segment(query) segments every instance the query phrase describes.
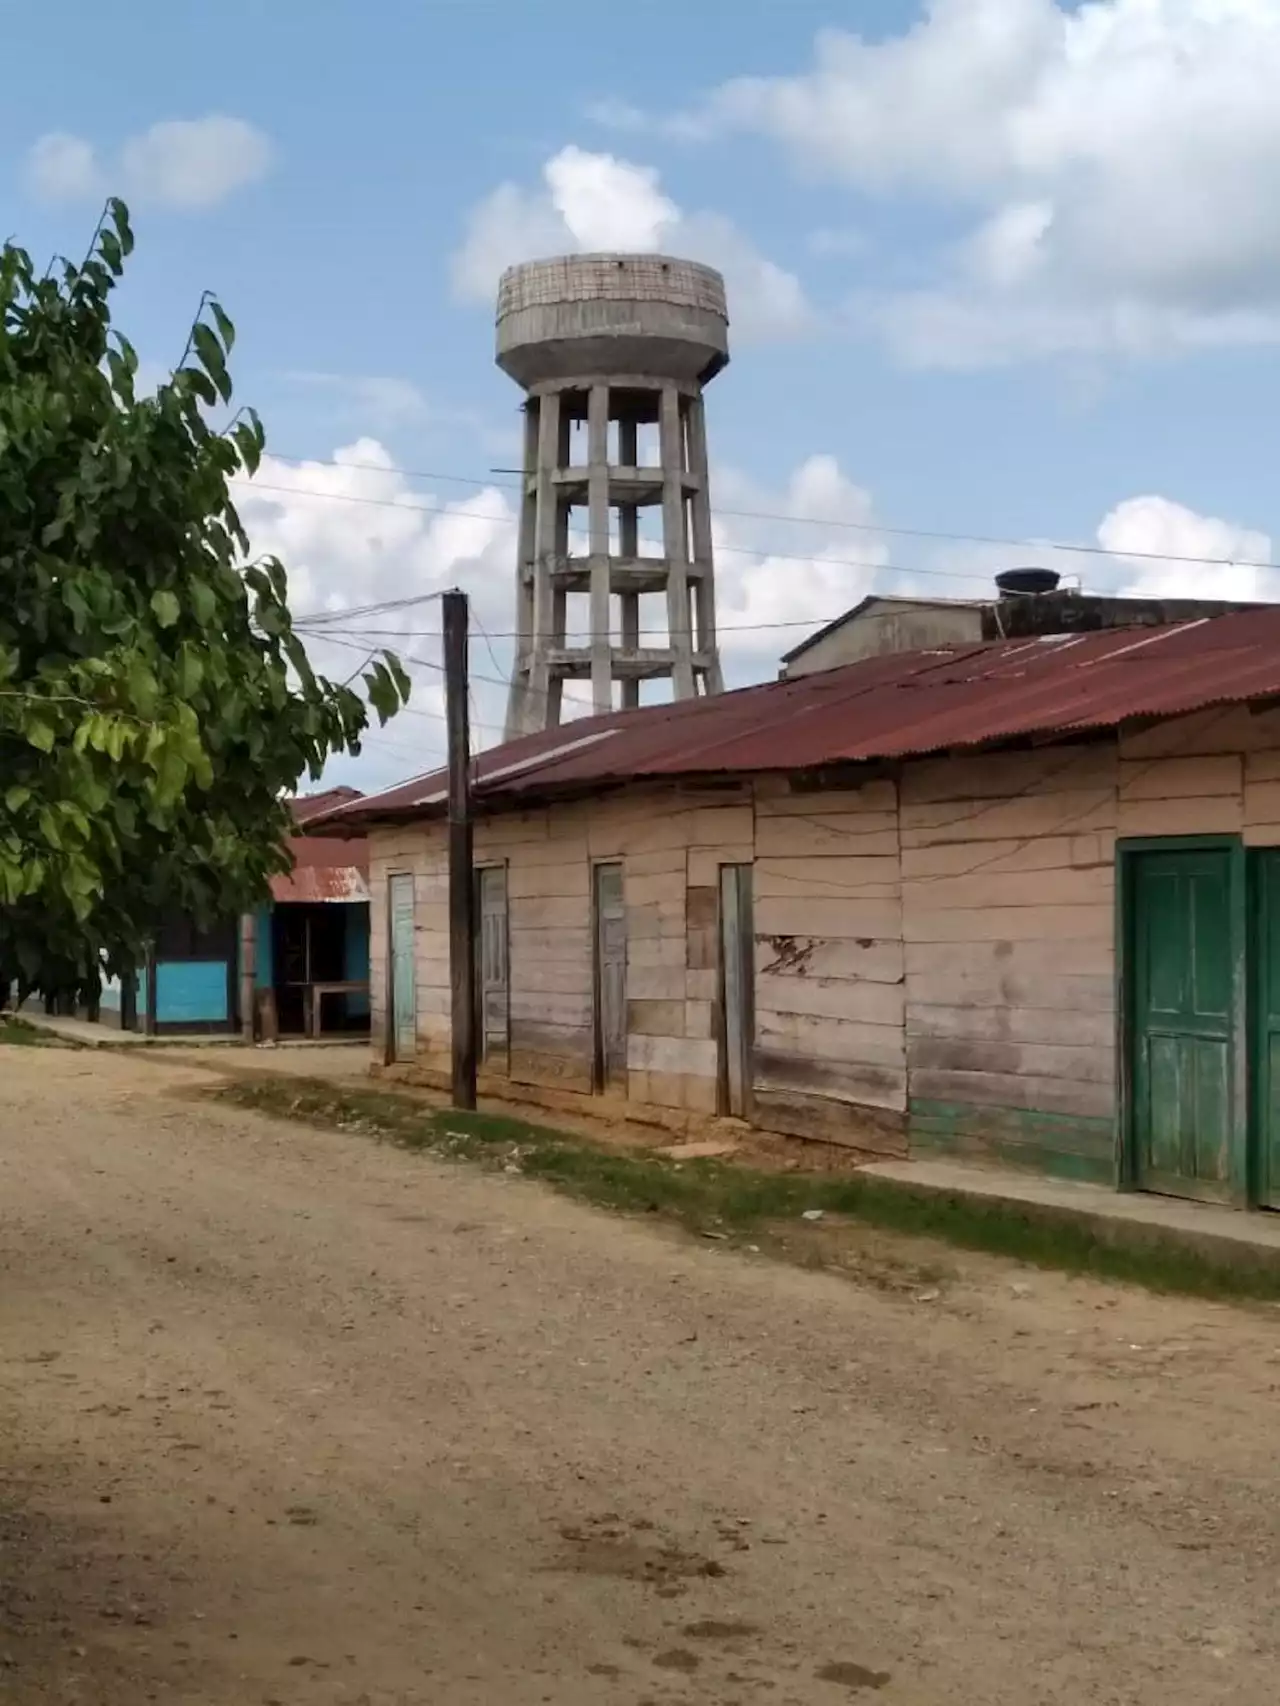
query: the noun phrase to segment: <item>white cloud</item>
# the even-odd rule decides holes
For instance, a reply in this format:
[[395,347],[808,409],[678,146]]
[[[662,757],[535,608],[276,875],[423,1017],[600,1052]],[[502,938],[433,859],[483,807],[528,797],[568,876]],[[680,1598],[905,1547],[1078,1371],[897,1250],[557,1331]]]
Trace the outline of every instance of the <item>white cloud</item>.
[[1280,334],[1280,11],[1274,0],[1096,0],[1074,7],[1056,0],[933,0],[915,26],[875,43],[835,29],[819,35],[811,68],[795,75],[730,80],[681,123],[686,134],[707,136],[747,130],[773,137],[808,171],[846,183],[863,194],[913,196],[966,209],[977,218],[971,237],[937,259],[937,283],[900,303],[862,305],[912,359],[959,366],[1062,352],[1116,350],[1142,355],[1190,346],[1275,341]]
[[182,210],[198,210],[218,204],[239,189],[266,176],[275,154],[269,137],[243,119],[214,114],[201,119],[163,121],[124,141],[116,158],[103,160],[88,140],[61,132],[43,136],[33,145],[27,160],[27,184],[36,198],[48,201],[85,200],[117,192],[129,199]]
[[234,498],[256,554],[276,554],[289,572],[289,604],[296,620],[326,616],[323,633],[307,632],[306,645],[314,666],[336,680],[359,670],[368,652],[388,646],[403,656],[415,685],[410,709],[384,731],[371,730],[361,759],[335,761],[327,775],[368,789],[433,766],[444,751],[439,605],[433,602],[367,617],[350,614],[362,606],[432,594],[460,585],[472,596],[475,742],[485,746],[501,736],[510,642],[494,641],[497,663],[489,656],[482,633],[511,629],[516,527],[506,491],[484,487],[459,501],[421,488],[396,471],[389,452],[379,440],[366,436],[335,451],[333,462],[292,463],[266,456],[254,480],[237,481]]
[[677,205],[661,193],[657,170],[633,165],[607,154],[593,154],[570,145],[548,160],[543,171],[551,202],[576,245],[591,249],[656,249],[681,215]]
[[[1144,495],[1119,502],[1098,525],[1097,542],[1120,561],[1121,591],[1129,594],[1269,601],[1280,597],[1280,575],[1264,566],[1272,560],[1272,542],[1268,534],[1216,517],[1206,516],[1160,495]],[[1179,561],[1186,558],[1214,559],[1212,563]]]
[[[410,711],[384,731],[372,730],[360,759],[335,761],[329,775],[369,789],[434,766],[444,753],[438,607],[434,602],[362,617],[359,607],[463,587],[472,599],[472,719],[478,748],[498,742],[504,722],[514,620],[515,516],[508,491],[495,485],[454,501],[410,483],[378,439],[366,436],[336,451],[333,462],[294,464],[267,457],[255,481],[239,483],[236,500],[256,552],[278,554],[290,572],[290,604],[296,618],[307,618],[307,645],[316,667],[338,680],[359,671],[369,650],[387,646],[401,653],[416,685]],[[887,541],[870,495],[828,454],[813,454],[800,463],[780,487],[765,486],[729,467],[712,470],[720,648],[728,686],[773,679],[784,651],[873,592],[952,599],[990,595],[997,570],[1028,564],[1054,567],[1088,590],[1144,595],[1280,601],[1280,575],[1264,566],[1273,558],[1267,534],[1151,494],[1118,502],[1096,528],[1097,555],[1065,555],[1051,546]],[[564,713],[570,719],[590,710],[585,684],[566,687]],[[645,703],[665,693],[657,683],[644,692]],[[1185,557],[1215,559],[1215,564],[1178,562]]]
[[732,222],[712,212],[685,213],[663,192],[657,172],[607,154],[592,153],[570,145],[545,162],[540,189],[502,184],[472,212],[463,244],[453,258],[454,289],[462,299],[491,303],[503,268],[522,261],[569,252],[601,250],[669,251],[716,266],[725,274],[732,325],[742,336],[759,338],[795,335],[809,325],[811,312],[798,277],[762,256]]
[[[720,645],[727,678],[732,686],[775,676],[780,655],[803,638],[808,627],[816,628],[861,600],[871,589],[890,590],[896,577],[885,569],[890,555],[883,536],[876,531],[872,496],[847,477],[834,456],[816,453],[798,466],[780,491],[762,488],[730,468],[713,472],[717,599]],[[769,517],[798,517],[804,520],[774,520]]]
[[65,133],[49,133],[39,139],[30,150],[27,165],[28,184],[34,194],[42,201],[78,200],[100,194],[99,172],[92,146],[81,138]]

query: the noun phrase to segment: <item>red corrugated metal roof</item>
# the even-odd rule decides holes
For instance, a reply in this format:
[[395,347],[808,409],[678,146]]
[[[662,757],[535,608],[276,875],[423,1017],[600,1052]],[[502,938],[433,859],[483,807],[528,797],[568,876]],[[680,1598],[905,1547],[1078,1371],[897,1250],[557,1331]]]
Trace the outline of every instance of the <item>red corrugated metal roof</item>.
[[[291,836],[289,846],[294,869],[271,879],[271,893],[275,904],[368,902],[368,847],[362,833],[347,837]],[[339,787],[290,801],[294,822],[300,827],[338,808],[359,802],[363,796],[351,787]]]
[[271,882],[272,899],[276,904],[319,903],[348,903],[369,902],[367,874],[352,864],[311,866],[299,864],[291,873],[275,876]]
[[346,786],[338,786],[314,794],[298,796],[291,801],[290,805],[295,822],[303,823],[329,812],[338,806],[361,798],[359,790]]
[[[953,647],[869,658],[838,668],[708,698],[579,721],[481,753],[475,762],[477,804],[515,802],[542,792],[583,792],[598,784],[634,779],[812,769],[833,763],[895,758],[1041,736],[1067,736],[1141,717],[1171,717],[1210,705],[1280,696],[1280,606],[1175,625]],[[444,809],[445,773],[437,771],[325,814],[329,831],[358,830],[372,820],[433,814]]]

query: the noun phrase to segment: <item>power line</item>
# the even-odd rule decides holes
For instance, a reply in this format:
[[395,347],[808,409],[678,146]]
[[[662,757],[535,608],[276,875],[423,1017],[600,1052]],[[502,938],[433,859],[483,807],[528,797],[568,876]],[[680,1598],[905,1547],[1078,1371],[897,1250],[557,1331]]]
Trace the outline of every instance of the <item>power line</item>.
[[[349,649],[363,651],[365,647],[362,641],[347,638],[331,633],[323,633],[304,636],[321,643],[343,646]],[[398,654],[400,662],[414,664],[440,674],[444,674],[444,665],[405,651]],[[412,706],[402,706],[401,711],[411,715],[427,717],[443,722],[447,720],[444,714]],[[472,673],[471,679],[507,688],[510,684],[497,678]],[[493,725],[476,722],[476,726],[489,733],[502,734],[502,730]],[[574,699],[566,695],[570,702],[592,709],[587,701]]]
[[[850,613],[846,610],[834,616],[776,622],[733,624],[716,623],[717,636],[729,633],[744,633],[818,628],[839,620]],[[343,628],[341,632],[362,637],[392,641],[405,638],[440,638],[440,630]],[[641,638],[665,638],[670,633],[667,627],[638,630]],[[488,640],[520,638],[517,631],[489,630],[485,636]],[[565,639],[589,639],[592,631],[568,629]],[[304,624],[306,619],[295,620],[295,629]],[[313,637],[324,637],[322,630]]]
[[347,608],[336,611],[322,611],[293,619],[293,626],[304,624],[310,626],[359,617],[383,614],[394,610],[409,608],[438,600],[443,596],[439,591],[394,600]]
[[[790,513],[733,509],[715,505],[713,516],[840,529],[939,542],[980,544],[1029,551],[1050,550],[1067,553],[1107,558],[1118,557],[1192,565],[1226,567],[1246,567],[1280,571],[1280,562],[1262,561],[1138,550],[1121,551],[1079,543],[887,525]],[[302,466],[309,465],[389,474],[408,479],[422,479],[484,488],[519,491],[519,483],[368,463],[360,463],[321,458],[302,458],[271,453],[276,461]],[[303,488],[275,488],[262,485],[260,490],[303,491],[304,495],[341,497],[373,503],[390,503],[394,500],[362,499],[351,494],[323,493]],[[906,572],[941,574],[945,571],[919,569]],[[783,555],[770,552],[750,552],[754,555]],[[442,505],[443,512],[457,513]],[[949,578],[972,578],[954,574]],[[427,506],[403,505],[412,508]]]
[[[825,565],[858,568],[877,572],[917,575],[954,581],[986,583],[987,577],[980,571],[965,573],[898,565],[865,559],[848,559],[822,555],[783,552],[771,549],[757,549],[741,546],[717,545],[715,556],[733,555],[803,563],[819,562]],[[272,485],[233,477],[232,483],[261,491],[409,511],[420,514],[459,514],[447,506],[367,497],[354,494],[327,492],[304,488]],[[468,512],[471,519],[488,521],[512,528],[518,523],[515,516]],[[1264,564],[1249,566],[1271,567]]]

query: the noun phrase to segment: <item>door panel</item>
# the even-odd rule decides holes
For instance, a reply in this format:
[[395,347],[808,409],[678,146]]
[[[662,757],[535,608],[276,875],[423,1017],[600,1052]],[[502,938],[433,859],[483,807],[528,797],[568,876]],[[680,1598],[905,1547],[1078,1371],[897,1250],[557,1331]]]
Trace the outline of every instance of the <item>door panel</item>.
[[595,901],[595,959],[597,1080],[600,1088],[627,1089],[627,1014],[626,969],[627,938],[622,865],[612,864],[594,867]]
[[509,1036],[509,993],[507,875],[505,866],[482,867],[477,873],[477,995],[480,1022],[479,1027],[480,1058],[486,1065],[505,1070],[508,1062]]
[[389,1023],[393,1061],[411,1060],[416,1050],[416,980],[414,946],[414,880],[412,874],[394,874],[388,878],[388,898],[391,1008]]
[[1280,1209],[1280,849],[1265,849],[1253,854],[1254,927],[1249,936],[1255,959],[1253,983],[1255,999],[1251,1041],[1256,1065],[1256,1090],[1252,1126],[1256,1161],[1255,1172],[1258,1204]]
[[1132,1029],[1134,1105],[1134,1145],[1137,1181],[1145,1189],[1200,1198],[1225,1199],[1230,1193],[1230,1159],[1234,1100],[1235,988],[1231,892],[1231,852],[1225,847],[1136,853],[1132,858]]
[[751,867],[747,865],[727,865],[720,869],[720,901],[722,1008],[725,1112],[734,1117],[749,1118],[752,1074],[751,1055],[753,1036],[753,941]]

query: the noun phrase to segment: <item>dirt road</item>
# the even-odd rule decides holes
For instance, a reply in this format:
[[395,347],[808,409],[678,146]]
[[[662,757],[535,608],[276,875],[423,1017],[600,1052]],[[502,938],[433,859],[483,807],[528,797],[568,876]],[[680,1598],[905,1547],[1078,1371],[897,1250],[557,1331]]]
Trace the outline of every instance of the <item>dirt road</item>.
[[184,1099],[207,1066],[0,1048],[0,1696],[12,1706],[41,1702],[419,1706],[737,1703],[1137,1703],[1274,1702],[1280,1641],[1280,1315],[1147,1296],[965,1258],[923,1295],[802,1271],[577,1207],[533,1185]]

